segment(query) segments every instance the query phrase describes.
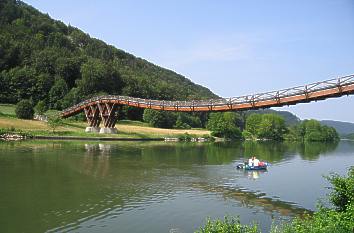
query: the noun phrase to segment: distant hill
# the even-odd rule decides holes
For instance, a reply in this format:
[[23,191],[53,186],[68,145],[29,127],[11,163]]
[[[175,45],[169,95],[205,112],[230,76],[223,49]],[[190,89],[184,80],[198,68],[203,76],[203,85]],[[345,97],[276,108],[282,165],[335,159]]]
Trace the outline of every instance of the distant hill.
[[183,76],[175,72],[158,66],[141,58],[135,56],[102,41],[91,37],[86,33],[77,28],[51,18],[25,3],[17,0],[0,0],[0,103],[16,103],[22,99],[31,99],[35,105],[39,100],[43,100],[49,108],[61,109],[76,103],[81,100],[99,94],[110,94],[125,95],[143,98],[173,100],[198,99],[214,98],[218,97],[208,89],[195,83]]
[[261,114],[265,114],[274,113],[279,115],[283,117],[287,126],[295,125],[301,122],[301,121],[297,116],[290,112],[286,111],[279,111],[270,109],[266,109],[264,110],[253,110],[247,111],[246,115],[247,114],[251,114],[254,113]]
[[338,134],[342,136],[352,134],[354,134],[354,123],[346,122],[337,121],[331,120],[322,120],[321,123],[322,124],[333,127],[337,130]]
[[348,138],[346,139],[354,140],[354,133],[350,134],[343,136],[343,138]]

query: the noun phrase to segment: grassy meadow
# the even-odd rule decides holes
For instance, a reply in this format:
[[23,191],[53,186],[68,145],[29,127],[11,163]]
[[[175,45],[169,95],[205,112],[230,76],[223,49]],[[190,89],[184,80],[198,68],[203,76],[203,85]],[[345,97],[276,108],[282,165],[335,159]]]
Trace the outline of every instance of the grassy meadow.
[[[34,120],[25,120],[17,118],[15,112],[15,105],[5,104],[0,104],[0,128],[5,129],[12,129],[16,131],[22,131],[27,132],[33,135],[50,136],[71,136],[94,137],[102,137],[133,138],[150,138],[173,137],[177,137],[186,133],[197,136],[210,135],[210,131],[203,129],[190,129],[186,130],[182,129],[166,129],[150,127],[147,123],[136,121],[131,121],[125,120],[119,121],[116,127],[118,130],[118,134],[110,134],[86,133],[85,130],[87,123],[70,119],[64,119],[64,124],[53,131],[45,122]],[[52,115],[58,113],[57,111],[50,110],[45,114]]]

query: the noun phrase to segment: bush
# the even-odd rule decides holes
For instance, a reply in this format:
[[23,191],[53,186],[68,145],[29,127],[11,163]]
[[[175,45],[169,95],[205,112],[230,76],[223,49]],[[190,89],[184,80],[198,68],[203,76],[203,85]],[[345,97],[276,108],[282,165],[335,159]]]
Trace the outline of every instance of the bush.
[[242,132],[242,137],[246,140],[253,139],[253,136],[249,131],[245,130],[243,131]]
[[261,232],[257,225],[256,224],[250,225],[242,225],[239,220],[238,218],[232,217],[228,217],[226,216],[223,221],[218,219],[214,221],[212,221],[209,219],[207,219],[207,222],[205,226],[201,228],[195,233],[257,233]]
[[354,206],[354,167],[353,167],[351,168],[350,168],[348,173],[348,177],[344,177],[340,176],[337,174],[332,174],[331,176],[327,177],[327,179],[333,186],[332,191],[330,195],[330,200],[333,205],[334,205],[336,210],[341,211],[347,211],[350,205]]
[[53,133],[55,132],[55,129],[63,125],[64,123],[62,119],[63,118],[61,118],[58,116],[52,116],[51,118],[50,116],[47,122],[48,126],[51,128]]
[[47,110],[47,108],[44,102],[45,101],[39,101],[34,108],[36,113],[39,115],[43,115]]
[[21,119],[32,119],[34,114],[34,112],[33,107],[31,101],[27,100],[23,100],[19,102],[18,102],[16,106],[15,112],[17,117]]
[[333,174],[327,178],[333,186],[329,198],[335,209],[326,208],[320,205],[318,212],[315,212],[313,216],[308,215],[303,218],[296,218],[289,224],[273,227],[272,233],[280,232],[285,233],[315,233],[319,232],[334,233],[340,233],[353,232],[354,228],[354,167],[349,168],[348,177],[343,177],[336,174]]
[[191,135],[187,133],[185,133],[183,134],[178,136],[179,140],[182,141],[188,141],[188,142],[192,141],[192,138],[197,137],[195,135]]

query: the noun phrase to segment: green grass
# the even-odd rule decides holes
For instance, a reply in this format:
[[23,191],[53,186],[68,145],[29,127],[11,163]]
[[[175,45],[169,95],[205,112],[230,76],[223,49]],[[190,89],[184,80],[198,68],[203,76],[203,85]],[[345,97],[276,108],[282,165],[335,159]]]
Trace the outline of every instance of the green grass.
[[[185,132],[196,137],[200,137],[211,134],[210,132],[204,129],[181,130],[173,129],[165,129],[150,127],[147,123],[143,122],[126,120],[119,121],[116,126],[118,130],[118,134],[109,134],[87,133],[84,131],[88,124],[84,121],[78,121],[73,118],[65,119],[63,121],[63,125],[59,127],[53,132],[51,128],[44,122],[32,120],[24,120],[16,118],[15,111],[15,105],[7,104],[0,104],[0,128],[5,129],[14,129],[18,132],[25,132],[33,135],[44,136],[68,136],[91,137],[106,137],[129,138],[154,138],[175,137],[173,138],[185,137]],[[50,110],[45,113],[50,116],[58,114],[61,111],[54,110]]]
[[16,117],[15,111],[16,105],[10,104],[0,104],[0,116],[12,117]]
[[149,127],[149,124],[145,122],[138,121],[126,120],[121,120],[116,123],[119,125],[127,125],[138,126],[142,126]]

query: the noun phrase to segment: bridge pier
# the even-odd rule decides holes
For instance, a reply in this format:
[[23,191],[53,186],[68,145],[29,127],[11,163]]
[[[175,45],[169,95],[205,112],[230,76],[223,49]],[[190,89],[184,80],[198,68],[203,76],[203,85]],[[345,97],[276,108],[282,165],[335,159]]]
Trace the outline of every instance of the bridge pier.
[[101,128],[99,132],[101,134],[117,134],[118,132],[119,131],[115,128]]
[[[118,107],[120,106],[114,103],[95,103],[97,104],[90,105],[85,107],[84,110],[87,121],[89,125],[90,126],[86,127],[85,132],[88,132],[104,134],[117,134],[118,130],[114,127],[118,119]],[[103,123],[103,127],[100,128],[101,121]]]
[[85,132],[99,133],[100,131],[100,127],[86,127]]

